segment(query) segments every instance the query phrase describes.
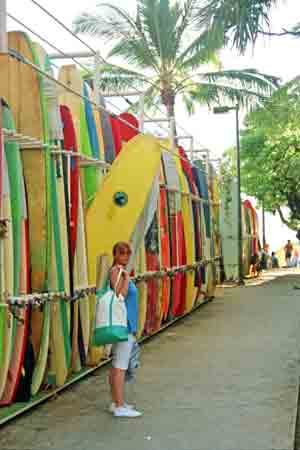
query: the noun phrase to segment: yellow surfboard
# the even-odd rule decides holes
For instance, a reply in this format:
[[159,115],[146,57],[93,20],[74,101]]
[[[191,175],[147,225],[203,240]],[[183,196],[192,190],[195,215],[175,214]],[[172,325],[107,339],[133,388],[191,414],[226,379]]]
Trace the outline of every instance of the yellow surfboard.
[[95,284],[96,278],[96,267],[98,255],[108,254],[112,263],[112,247],[119,240],[130,241],[144,209],[151,191],[153,182],[159,171],[160,166],[161,148],[158,141],[153,137],[139,135],[126,144],[112,166],[110,173],[106,175],[103,184],[87,214],[87,235],[89,280],[90,284]]

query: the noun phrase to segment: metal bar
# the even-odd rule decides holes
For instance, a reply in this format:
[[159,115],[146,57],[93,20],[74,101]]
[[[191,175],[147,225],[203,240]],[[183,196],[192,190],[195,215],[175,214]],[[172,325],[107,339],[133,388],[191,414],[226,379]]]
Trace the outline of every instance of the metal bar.
[[190,155],[192,163],[193,163],[194,159],[194,138],[191,139],[190,150]]
[[83,161],[79,163],[79,167],[85,168],[86,167],[96,167],[98,166],[108,168],[106,167],[110,167],[109,164],[106,163],[101,161],[87,161],[85,162]]
[[145,107],[144,102],[145,98],[144,94],[141,94],[139,102],[139,123],[140,131],[143,132],[144,130],[145,114],[145,110],[144,112]]
[[138,96],[142,94],[144,94],[144,92],[134,91],[127,91],[129,92],[119,93],[112,92],[110,93],[105,93],[102,95],[106,98],[121,97],[123,97]]
[[175,136],[175,137],[178,141],[179,139],[181,140],[185,139],[184,140],[188,139],[192,140],[193,138],[193,136],[189,135],[178,135],[180,136]]
[[148,119],[144,120],[144,123],[158,123],[169,122],[169,119],[165,118],[159,118],[155,119]]
[[49,55],[50,59],[64,59],[83,58],[88,58],[93,57],[96,55],[90,51],[83,51],[81,52],[64,52],[64,54],[58,53],[50,53]]
[[170,117],[169,120],[169,131],[170,135],[171,149],[174,154],[175,152],[176,147],[175,136],[175,119],[174,117]]
[[263,245],[263,249],[265,249],[266,245],[266,234],[265,217],[265,204],[263,200],[262,205],[262,229]]
[[95,99],[98,109],[101,103],[100,87],[101,77],[101,62],[100,53],[98,50],[94,58],[95,76],[94,78],[95,86],[96,99]]
[[160,187],[162,187],[166,189],[166,191],[181,194],[181,195],[190,197],[193,201],[201,203],[209,204],[215,206],[220,206],[220,202],[213,202],[209,200],[202,199],[202,198],[194,194],[187,192],[183,192],[175,188],[164,185],[166,184],[160,183]]
[[7,28],[7,17],[6,12],[7,14],[7,5],[6,0],[0,0],[0,54],[6,54],[8,51],[8,47]]

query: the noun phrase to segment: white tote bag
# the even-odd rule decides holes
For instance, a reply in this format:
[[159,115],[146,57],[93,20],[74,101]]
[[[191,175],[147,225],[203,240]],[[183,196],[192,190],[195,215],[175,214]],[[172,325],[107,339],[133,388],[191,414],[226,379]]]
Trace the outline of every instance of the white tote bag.
[[[126,308],[125,301],[118,299],[115,290],[111,289],[109,280],[106,287],[97,292],[94,330],[92,342],[94,346],[100,346],[128,340],[127,312]],[[115,289],[116,290],[122,275],[122,270],[119,272]]]

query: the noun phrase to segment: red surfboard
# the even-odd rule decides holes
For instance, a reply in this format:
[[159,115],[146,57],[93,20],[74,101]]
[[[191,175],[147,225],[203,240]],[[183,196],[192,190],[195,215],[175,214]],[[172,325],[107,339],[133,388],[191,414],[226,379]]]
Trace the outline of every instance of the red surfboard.
[[[74,261],[77,238],[78,216],[79,188],[79,172],[78,157],[71,157],[70,169],[70,173],[68,176],[68,194],[71,205],[68,216],[69,218],[70,240],[72,267],[72,273],[74,266]],[[73,120],[70,109],[67,106],[61,105],[60,108],[61,117],[63,125],[64,143],[64,149],[73,152],[78,152],[78,148]]]
[[122,143],[120,127],[120,123],[116,117],[112,116],[110,116],[110,120],[111,124],[113,138],[115,149],[116,157],[120,152],[122,147]]
[[130,113],[126,112],[119,114],[120,118],[136,128],[137,129],[134,129],[122,122],[119,122],[120,131],[121,135],[121,138],[123,142],[127,142],[129,141],[139,134],[139,122],[138,120],[135,116]]
[[244,203],[245,208],[249,209],[251,220],[252,229],[251,244],[252,255],[256,254],[259,250],[258,245],[258,238],[257,219],[257,214],[255,209],[252,204],[249,200],[245,200]]
[[[171,268],[170,243],[169,216],[167,200],[167,192],[165,187],[161,186],[160,189],[160,233],[161,255],[161,265],[163,269]],[[170,294],[171,286],[170,279],[168,276],[162,279],[162,306],[162,320],[166,320],[168,316],[169,309],[170,303]]]

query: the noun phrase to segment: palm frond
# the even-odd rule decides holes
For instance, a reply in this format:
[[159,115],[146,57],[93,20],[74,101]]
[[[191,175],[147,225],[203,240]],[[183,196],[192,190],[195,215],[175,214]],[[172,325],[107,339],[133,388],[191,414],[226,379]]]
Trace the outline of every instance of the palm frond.
[[117,66],[112,66],[108,65],[101,68],[100,89],[104,92],[123,92],[129,89],[134,90],[142,91],[147,88],[148,88],[151,81],[147,79],[144,75],[137,72],[121,68]]
[[195,12],[197,9],[198,0],[186,0],[183,5],[182,8],[181,14],[180,23],[177,28],[177,47],[179,51],[179,49],[181,45],[181,42],[186,31],[190,28],[193,23]]
[[147,37],[147,41],[151,48],[159,58],[161,62],[161,67],[169,66],[175,60],[177,52],[177,33],[182,11],[179,1],[175,1],[171,5],[169,0],[138,0],[137,5],[139,13],[139,19],[144,32]]
[[185,69],[195,69],[200,65],[209,62],[218,62],[217,52],[224,46],[224,38],[223,34],[212,33],[205,31],[194,39],[188,47],[179,55],[178,60],[178,64],[180,68]]
[[85,34],[93,37],[97,37],[107,39],[105,40],[119,39],[130,33],[131,29],[128,25],[128,23],[115,16],[109,15],[106,16],[102,14],[104,13],[96,14],[85,12],[75,18],[73,22],[73,31],[77,34]]
[[195,102],[199,104],[205,104],[211,107],[214,105],[226,105],[231,106],[238,103],[241,107],[248,108],[252,108],[256,105],[262,103],[265,98],[266,97],[254,91],[220,84],[200,82],[202,83],[192,83],[189,88],[186,88],[184,95],[190,97],[190,102]]
[[[158,87],[153,84],[146,90],[144,90],[144,103],[145,111],[148,113],[154,113],[161,109],[159,107],[161,104],[160,95]],[[128,108],[128,112],[137,113],[138,113],[139,109],[140,101],[138,100],[136,101],[131,103],[130,107]]]
[[255,90],[259,94],[266,96],[270,96],[279,85],[279,79],[271,75],[261,73],[254,69],[245,69],[243,70],[226,70],[214,72],[204,73],[200,75],[201,80],[206,80],[210,82],[219,82],[223,83],[225,82],[230,83],[230,86],[235,87],[239,87],[247,89]]
[[139,43],[137,45],[138,49],[137,53],[141,55],[141,51],[143,49],[144,59],[148,61],[147,64],[148,66],[153,67],[157,70],[158,66],[158,62],[155,54],[153,51],[153,47],[145,35],[142,22],[141,11],[139,4],[137,6],[137,16],[135,20],[126,11],[119,7],[107,3],[103,3],[98,5],[100,7],[105,7],[111,10],[115,17],[119,18],[121,24],[123,21],[128,27],[131,31],[131,33],[123,33],[122,38],[124,41],[132,44],[134,49],[133,41],[135,40]]
[[189,115],[191,115],[195,113],[195,107],[197,103],[199,103],[200,102],[194,100],[192,93],[186,92],[188,93],[183,93],[181,97],[184,105]]
[[143,43],[139,40],[135,38],[128,38],[126,39],[122,39],[113,47],[108,56],[111,57],[120,57],[130,65],[133,65],[142,69],[152,69],[157,71],[156,63],[154,59],[149,54]]
[[198,18],[200,26],[204,26],[214,30],[221,29],[226,35],[232,39],[233,44],[243,54],[249,44],[255,45],[259,33],[265,29],[269,28],[270,22],[269,14],[272,6],[276,4],[278,0],[205,0],[199,7],[198,14]]

